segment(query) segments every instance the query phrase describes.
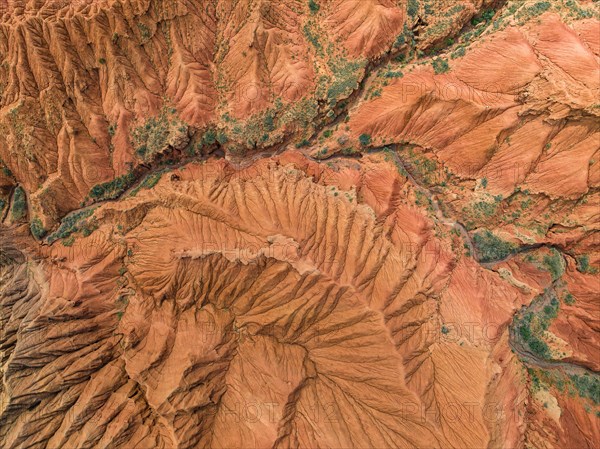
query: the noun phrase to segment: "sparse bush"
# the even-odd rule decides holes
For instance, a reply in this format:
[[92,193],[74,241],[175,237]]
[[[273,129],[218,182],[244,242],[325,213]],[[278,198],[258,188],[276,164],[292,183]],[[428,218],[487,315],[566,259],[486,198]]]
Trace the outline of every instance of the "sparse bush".
[[541,1],[534,4],[535,5],[529,7],[527,11],[529,15],[536,16],[540,15],[547,11],[551,6],[550,2],[546,1]]
[[495,10],[491,9],[488,9],[483,12],[480,16],[473,17],[471,20],[471,25],[476,26],[480,23],[486,22],[490,22],[493,18],[495,14]]
[[13,173],[12,172],[8,167],[4,166],[2,166],[2,171],[5,176],[11,178],[9,177],[13,177]]
[[221,145],[225,145],[223,144],[227,143],[228,139],[227,135],[222,131],[218,131],[217,134],[217,138],[216,136],[217,142]]
[[561,254],[556,249],[552,248],[550,255],[544,256],[543,261],[545,266],[552,275],[553,280],[559,279],[562,275],[564,271],[563,260]]
[[72,234],[79,231],[87,226],[87,222],[84,220],[92,215],[95,210],[91,208],[74,212],[68,215],[63,218],[59,227],[55,232],[48,236],[48,242],[51,243],[59,239],[64,239],[68,237]]
[[93,186],[89,193],[89,197],[95,200],[113,199],[117,197],[132,185],[135,180],[134,174],[130,172],[107,182]]
[[307,22],[303,28],[303,31],[306,38],[314,47],[317,54],[322,55],[323,55],[323,48],[317,36],[313,31],[310,26]]
[[597,274],[598,272],[597,268],[591,266],[589,262],[589,256],[587,255],[582,255],[577,258],[577,270],[582,273],[593,274]]
[[543,341],[536,337],[531,337],[528,343],[529,348],[534,354],[541,358],[547,359],[550,355],[550,351],[548,345]]
[[131,191],[130,195],[135,196],[142,189],[152,189],[160,180],[165,170],[150,174],[145,177],[136,188]]
[[140,32],[140,35],[142,39],[142,43],[150,39],[151,35],[149,28],[144,24],[140,22],[139,21],[137,25]]
[[70,247],[74,244],[75,240],[74,235],[73,237],[72,235],[67,238],[63,239],[62,244],[66,247]]
[[578,376],[580,375],[571,375],[570,378],[577,390],[580,396],[586,398],[590,399],[596,405],[600,404],[600,377],[596,376],[592,376],[588,374]]
[[418,14],[419,10],[419,5],[418,0],[408,0],[407,11],[407,12],[410,17],[414,17]]
[[31,220],[30,225],[30,229],[33,236],[38,240],[42,239],[46,234],[47,232],[44,228],[42,223],[40,219],[36,217],[35,217]]
[[458,47],[451,55],[451,59],[457,59],[457,58],[465,56],[466,52],[466,49],[463,47]]
[[358,60],[354,61],[350,61],[344,58],[336,58],[330,61],[329,66],[334,76],[333,82],[332,82],[327,91],[327,96],[330,106],[334,106],[339,98],[349,96],[354,90],[358,88],[359,82],[359,70],[365,65],[364,61]]
[[448,61],[442,58],[437,58],[433,60],[432,65],[434,69],[435,74],[440,74],[448,72],[450,68],[448,62]]
[[25,217],[27,210],[27,204],[25,191],[19,186],[17,186],[14,191],[13,195],[11,213],[12,219],[16,221],[23,219]]
[[481,233],[475,234],[473,238],[474,243],[482,263],[502,260],[515,252],[516,246],[509,242],[504,241],[495,235],[490,230],[486,230]]
[[310,12],[313,14],[316,14],[320,9],[320,7],[318,3],[314,0],[309,0],[308,4]]
[[157,117],[151,117],[147,119],[144,125],[136,127],[132,133],[133,142],[136,149],[136,153],[140,159],[147,160],[164,149],[179,135],[187,133],[187,126],[175,116],[173,110],[168,110],[164,107]]
[[389,71],[384,74],[385,79],[386,78],[401,78],[404,76],[402,72],[400,71]]
[[364,134],[364,133],[360,135],[359,140],[360,143],[364,148],[372,143],[372,139],[370,135],[368,134]]

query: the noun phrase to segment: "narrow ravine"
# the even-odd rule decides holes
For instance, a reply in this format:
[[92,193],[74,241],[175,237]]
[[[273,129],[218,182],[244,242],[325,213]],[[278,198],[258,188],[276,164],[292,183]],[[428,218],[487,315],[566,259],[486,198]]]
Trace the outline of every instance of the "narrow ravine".
[[534,300],[527,306],[522,307],[514,316],[509,328],[509,345],[518,356],[522,363],[529,367],[537,368],[547,370],[559,370],[568,375],[587,375],[600,376],[600,373],[578,363],[552,359],[548,359],[541,357],[533,352],[528,346],[519,333],[518,327],[528,313],[540,314],[545,306],[549,305],[553,298],[557,299],[556,288],[558,280],[553,282],[553,285],[545,291],[538,301]]

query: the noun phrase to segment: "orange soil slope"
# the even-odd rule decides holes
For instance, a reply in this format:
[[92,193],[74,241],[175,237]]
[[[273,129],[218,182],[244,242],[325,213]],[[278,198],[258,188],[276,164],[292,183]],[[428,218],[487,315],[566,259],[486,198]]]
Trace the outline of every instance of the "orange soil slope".
[[[2,437],[8,447],[17,447],[26,437],[58,447],[77,447],[112,440],[122,447],[248,447],[320,447],[486,447],[494,434],[507,435],[514,423],[507,418],[489,419],[505,398],[486,394],[487,386],[502,368],[493,353],[516,307],[532,298],[515,290],[500,290],[503,280],[452,253],[453,240],[435,238],[433,223],[416,208],[401,201],[365,169],[359,176],[361,191],[378,192],[372,199],[388,206],[377,215],[366,203],[356,204],[351,193],[327,184],[328,172],[321,172],[319,184],[306,175],[321,168],[294,154],[238,173],[219,162],[189,166],[125,201],[100,207],[94,215],[103,225],[90,236],[69,247],[59,245],[43,250],[46,262],[27,277],[25,265],[11,265],[14,296],[4,296],[4,329],[19,330],[26,338],[9,347],[6,369],[10,399],[5,413],[11,418]],[[409,196],[411,189],[391,164],[375,160],[372,167]],[[26,303],[35,304],[36,316],[21,317]],[[28,366],[23,358],[37,359],[50,350],[35,366]],[[21,406],[32,410],[18,414],[9,413]],[[53,350],[39,343],[57,341]],[[59,402],[64,412],[55,413]]]

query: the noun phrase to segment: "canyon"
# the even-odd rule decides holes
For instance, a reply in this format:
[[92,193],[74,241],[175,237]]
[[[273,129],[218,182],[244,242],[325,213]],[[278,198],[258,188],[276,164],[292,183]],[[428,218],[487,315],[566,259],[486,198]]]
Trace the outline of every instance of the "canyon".
[[165,448],[597,448],[600,444],[600,13],[597,2],[582,0],[201,0],[0,0],[0,446],[4,448]]

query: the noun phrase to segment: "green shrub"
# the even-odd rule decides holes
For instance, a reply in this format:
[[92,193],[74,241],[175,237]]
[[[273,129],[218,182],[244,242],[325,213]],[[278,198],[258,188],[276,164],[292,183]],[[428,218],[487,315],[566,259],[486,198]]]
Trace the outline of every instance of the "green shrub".
[[527,11],[529,15],[536,16],[540,15],[548,10],[551,6],[550,2],[546,1],[541,1],[534,4],[535,5],[529,7]]
[[344,58],[334,58],[328,64],[333,74],[334,78],[327,91],[327,96],[330,106],[334,106],[339,98],[349,96],[354,90],[358,88],[360,78],[359,74],[359,70],[364,66],[364,62],[360,60],[351,61]]
[[227,135],[222,131],[218,131],[217,136],[217,142],[221,145],[225,145],[223,144],[227,143],[228,139]]
[[585,375],[571,375],[570,378],[577,390],[580,396],[589,399],[597,405],[600,404],[600,377],[596,376],[592,376],[586,373]]
[[370,135],[368,134],[364,134],[364,133],[360,135],[359,140],[360,143],[364,148],[372,143],[372,139]]
[[400,71],[389,71],[384,74],[385,79],[386,78],[401,78],[404,76],[402,72]]
[[408,0],[407,11],[407,12],[410,17],[414,17],[418,14],[419,10],[419,5],[418,0]]
[[202,138],[202,142],[200,142],[204,145],[211,145],[215,143],[216,141],[217,135],[215,130],[213,129],[208,129],[204,134]]
[[573,295],[569,292],[565,295],[564,300],[564,301],[567,305],[571,305],[575,304],[576,300]]
[[519,332],[522,339],[526,342],[532,337],[531,330],[528,325],[521,325],[519,328]]
[[13,195],[11,213],[12,219],[16,221],[23,219],[26,215],[27,209],[27,204],[25,191],[19,186],[17,186],[14,191]]
[[466,52],[466,49],[463,47],[458,47],[451,55],[451,59],[457,59],[457,58],[465,56]]
[[264,126],[267,131],[270,132],[274,131],[276,127],[275,126],[273,113],[270,111],[268,111],[265,116],[264,122]]
[[591,266],[589,262],[589,256],[587,255],[582,255],[577,258],[577,270],[582,273],[593,274],[599,273],[598,272],[597,268]]
[[552,248],[551,250],[551,254],[543,257],[543,262],[548,271],[551,273],[553,280],[559,279],[562,275],[564,271],[563,260],[561,254],[556,249]]
[[433,60],[432,65],[434,69],[435,74],[440,74],[448,72],[450,68],[448,62],[448,61],[442,58],[437,58]]
[[4,166],[2,166],[2,171],[5,176],[11,178],[9,177],[13,177],[13,173],[12,172],[8,167]]
[[47,240],[50,244],[59,239],[64,239],[81,230],[87,227],[88,223],[84,220],[89,217],[94,213],[94,208],[76,211],[68,215],[63,218],[59,227],[55,232],[48,236]]
[[495,10],[491,9],[488,9],[481,14],[481,16],[477,16],[472,18],[470,23],[474,26],[478,25],[480,23],[486,22],[490,22],[493,18],[495,14]]
[[398,48],[399,47],[400,47],[406,43],[406,38],[404,34],[399,34],[401,35],[398,35],[394,43],[394,47]]
[[577,267],[578,271],[583,272],[585,272],[584,273],[588,271],[590,267],[589,262],[589,256],[587,255],[583,255],[577,258]]
[[113,199],[116,198],[132,185],[135,180],[134,174],[130,172],[107,182],[93,186],[89,193],[89,197],[95,200]]
[[150,174],[145,177],[142,181],[136,188],[131,191],[130,196],[134,196],[142,189],[150,189],[154,187],[160,180],[165,170]]
[[75,240],[74,235],[73,237],[72,235],[67,238],[63,239],[62,244],[66,247],[70,247],[74,244]]
[[313,14],[315,14],[319,11],[320,7],[318,3],[314,0],[309,0],[308,4],[310,12]]
[[502,260],[515,252],[516,246],[509,242],[504,241],[495,235],[490,230],[486,230],[481,233],[475,234],[473,238],[473,241],[481,262],[488,262]]
[[30,229],[33,236],[38,240],[42,239],[46,234],[47,232],[44,228],[42,223],[40,219],[36,217],[35,217],[31,220],[30,225]]
[[550,351],[548,345],[543,341],[536,337],[531,337],[528,343],[529,348],[534,354],[541,358],[547,359],[550,355]]
[[173,137],[182,134],[187,133],[187,125],[174,116],[173,109],[169,110],[167,108],[163,108],[157,117],[151,117],[147,119],[144,125],[136,127],[132,132],[132,138],[136,151],[137,156],[144,161],[151,159],[156,154],[166,148]]

